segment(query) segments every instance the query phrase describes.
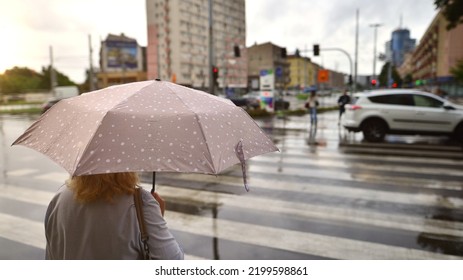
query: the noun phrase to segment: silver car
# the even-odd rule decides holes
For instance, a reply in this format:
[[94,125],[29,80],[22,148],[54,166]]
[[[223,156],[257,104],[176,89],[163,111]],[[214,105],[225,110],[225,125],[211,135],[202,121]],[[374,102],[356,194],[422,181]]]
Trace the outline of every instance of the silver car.
[[386,90],[375,90],[368,92],[354,95],[352,104],[346,105],[346,113],[343,121],[343,125],[347,130],[355,132],[363,132],[364,137],[367,141],[374,142],[378,142],[383,141],[386,134],[425,135],[447,135],[463,142],[463,106],[455,104],[436,95],[425,92],[409,89],[390,89]]

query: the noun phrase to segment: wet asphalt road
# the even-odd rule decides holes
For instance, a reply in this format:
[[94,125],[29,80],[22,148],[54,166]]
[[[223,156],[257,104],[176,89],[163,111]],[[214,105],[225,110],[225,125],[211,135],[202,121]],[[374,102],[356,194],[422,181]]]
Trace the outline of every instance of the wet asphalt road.
[[[156,173],[156,189],[167,201],[166,219],[170,228],[183,247],[188,259],[442,259],[463,258],[463,148],[444,137],[410,137],[388,136],[385,143],[375,145],[363,142],[361,135],[349,134],[337,125],[337,112],[320,114],[318,128],[311,132],[307,116],[293,116],[256,121],[273,139],[281,151],[252,158],[247,164],[251,192],[244,191],[240,169],[237,165],[218,176],[191,174]],[[34,118],[26,117],[0,116],[1,147],[0,208],[0,259],[42,259],[44,253],[43,218],[48,202],[67,176],[63,169],[38,153],[23,147],[10,147],[10,143],[30,125]],[[143,174],[144,187],[150,188],[152,174]]]

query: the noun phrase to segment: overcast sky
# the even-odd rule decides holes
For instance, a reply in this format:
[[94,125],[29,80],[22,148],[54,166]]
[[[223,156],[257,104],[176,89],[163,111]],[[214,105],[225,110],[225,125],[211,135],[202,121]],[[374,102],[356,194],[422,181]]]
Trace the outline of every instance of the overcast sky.
[[[370,75],[373,71],[374,29],[369,25],[378,23],[383,25],[377,29],[377,53],[385,53],[384,43],[391,39],[391,33],[400,26],[402,17],[402,27],[410,29],[411,37],[419,41],[436,14],[434,0],[317,0],[246,0],[247,46],[268,42],[287,48],[289,55],[297,49],[312,49],[312,44],[320,44],[322,51],[321,56],[314,58],[311,52],[306,53],[314,61],[329,69],[350,73],[350,64],[346,55],[337,51],[323,51],[324,48],[341,48],[350,54],[355,63],[355,45],[356,11],[359,10],[358,63],[358,74]],[[117,34],[124,33],[128,36],[136,39],[141,46],[147,45],[145,0],[0,0],[0,73],[15,66],[27,67],[40,71],[41,67],[49,64],[49,46],[53,47],[55,67],[76,82],[83,83],[85,70],[89,65],[89,46],[88,35],[92,36],[93,56],[93,64],[97,67],[100,42],[109,33]],[[376,62],[376,72],[379,73],[383,62]]]

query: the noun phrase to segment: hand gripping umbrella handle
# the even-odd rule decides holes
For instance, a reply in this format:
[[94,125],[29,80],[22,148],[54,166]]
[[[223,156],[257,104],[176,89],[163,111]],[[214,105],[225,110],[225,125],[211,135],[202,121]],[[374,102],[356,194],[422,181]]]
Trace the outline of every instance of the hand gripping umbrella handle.
[[249,191],[249,188],[247,184],[246,171],[246,166],[245,159],[244,155],[243,148],[242,140],[240,140],[236,146],[235,148],[235,152],[237,156],[240,161],[242,170],[244,187],[245,187],[246,191]]

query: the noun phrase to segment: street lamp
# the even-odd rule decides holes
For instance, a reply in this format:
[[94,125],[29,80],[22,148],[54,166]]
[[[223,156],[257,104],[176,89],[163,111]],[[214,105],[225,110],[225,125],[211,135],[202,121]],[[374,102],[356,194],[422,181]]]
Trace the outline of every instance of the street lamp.
[[375,24],[369,24],[371,25],[369,26],[374,28],[374,48],[373,65],[373,72],[372,79],[375,80],[376,78],[376,50],[377,32],[377,28],[383,25],[378,23],[377,23]]

